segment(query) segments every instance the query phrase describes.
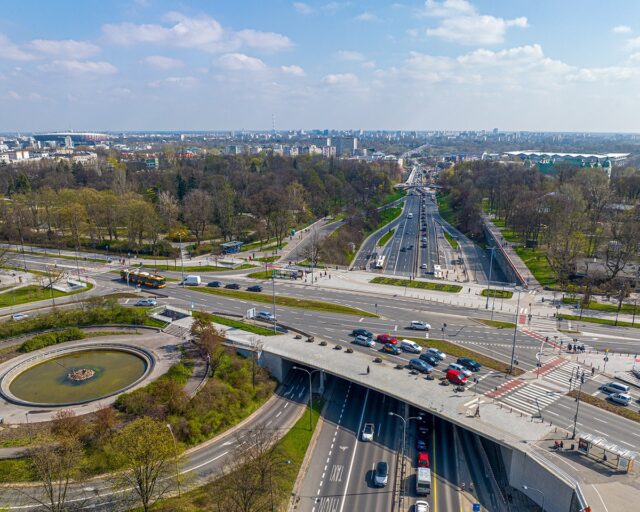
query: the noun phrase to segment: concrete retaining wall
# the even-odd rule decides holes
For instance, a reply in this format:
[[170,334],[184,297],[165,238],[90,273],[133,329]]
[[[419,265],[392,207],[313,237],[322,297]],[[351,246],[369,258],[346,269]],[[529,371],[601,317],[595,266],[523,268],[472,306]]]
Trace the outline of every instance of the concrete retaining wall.
[[496,247],[493,258],[500,268],[508,282],[515,283],[522,286],[527,286],[527,282],[519,273],[502,247],[500,241],[496,240],[493,235],[483,222],[482,227],[485,237],[492,245]]

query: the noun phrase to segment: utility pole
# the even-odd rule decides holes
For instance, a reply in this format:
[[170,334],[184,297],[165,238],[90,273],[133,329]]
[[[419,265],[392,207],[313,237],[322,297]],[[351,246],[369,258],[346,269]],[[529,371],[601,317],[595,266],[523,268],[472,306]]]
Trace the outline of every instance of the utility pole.
[[272,289],[273,311],[273,325],[274,333],[277,333],[277,325],[276,306],[275,285],[275,269],[272,269]]
[[575,439],[576,437],[577,419],[578,421],[579,408],[581,393],[582,386],[584,382],[585,378],[585,375],[584,370],[580,377],[580,383],[576,400],[576,410],[574,418],[574,423],[573,428],[572,439]]
[[494,246],[490,248],[491,252],[490,262],[489,275],[489,279],[487,291],[487,298],[486,302],[485,309],[488,309],[490,294],[491,296],[491,290],[492,268],[492,264],[495,247],[496,246]]
[[522,288],[521,286],[516,286],[518,293],[518,297],[516,310],[515,315],[515,321],[513,337],[512,349],[510,367],[509,374],[513,376],[513,371],[515,355],[515,350],[517,330],[519,314],[519,310],[520,296]]

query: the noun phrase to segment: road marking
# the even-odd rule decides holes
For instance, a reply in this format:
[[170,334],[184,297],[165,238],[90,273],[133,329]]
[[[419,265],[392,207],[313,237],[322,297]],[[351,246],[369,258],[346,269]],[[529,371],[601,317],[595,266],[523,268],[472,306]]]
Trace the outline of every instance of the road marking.
[[204,466],[209,464],[226,455],[230,452],[229,451],[225,451],[225,452],[196,466],[189,468],[183,469],[185,470],[180,471],[180,474],[184,474],[188,472],[194,471]]
[[604,501],[602,497],[597,489],[594,484],[591,484],[594,490],[597,494],[601,501],[602,505],[605,510],[605,512],[608,512],[608,508],[606,506]]
[[361,317],[359,320],[359,322],[363,322],[364,321],[364,317]]
[[[358,440],[356,438],[348,472],[340,507],[338,512],[343,512],[347,493],[356,453],[358,444]],[[357,432],[361,431],[368,398],[369,393],[369,389],[367,388],[364,401]]]

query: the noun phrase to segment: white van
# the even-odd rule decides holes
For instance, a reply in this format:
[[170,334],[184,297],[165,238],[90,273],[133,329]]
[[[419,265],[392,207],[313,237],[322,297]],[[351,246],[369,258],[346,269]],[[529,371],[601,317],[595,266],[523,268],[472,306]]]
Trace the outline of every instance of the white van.
[[420,345],[412,340],[404,339],[400,341],[400,348],[403,350],[407,352],[414,353],[421,353],[422,349]]
[[183,286],[199,286],[201,283],[201,277],[198,275],[189,275],[185,277],[183,282]]
[[609,383],[602,385],[601,388],[603,391],[611,393],[625,393],[623,394],[629,393],[629,386],[616,382],[609,382]]
[[429,331],[431,328],[430,324],[427,323],[423,321],[413,320],[415,321],[411,321],[410,329],[417,330],[424,330]]

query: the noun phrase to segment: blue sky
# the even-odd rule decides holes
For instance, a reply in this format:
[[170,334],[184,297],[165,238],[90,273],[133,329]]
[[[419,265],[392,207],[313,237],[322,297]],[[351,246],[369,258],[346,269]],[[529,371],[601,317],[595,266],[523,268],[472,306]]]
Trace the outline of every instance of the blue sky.
[[26,131],[59,129],[144,130],[268,129],[275,114],[277,128],[450,129],[477,129],[640,132],[640,2],[632,0],[514,0],[318,1],[252,0],[132,1],[24,0],[3,4],[0,28],[0,131]]

